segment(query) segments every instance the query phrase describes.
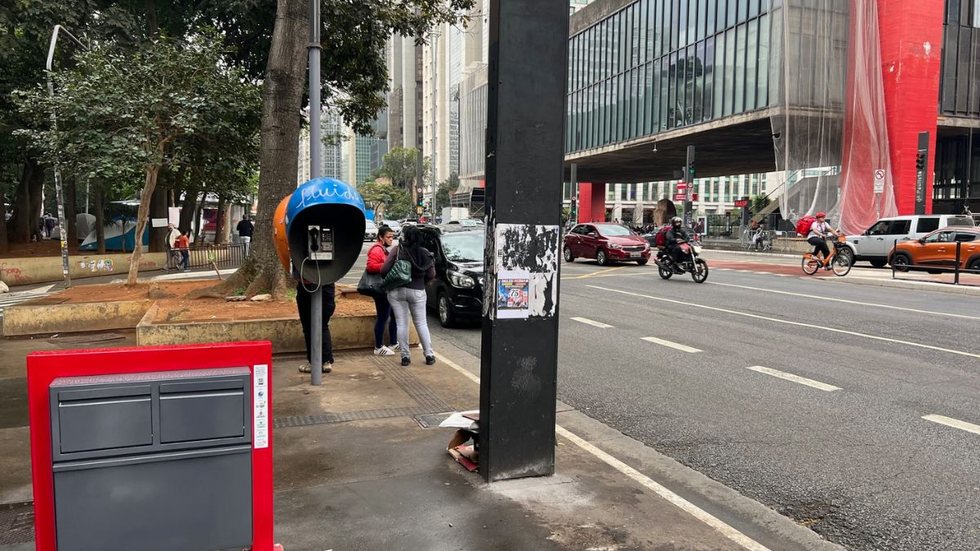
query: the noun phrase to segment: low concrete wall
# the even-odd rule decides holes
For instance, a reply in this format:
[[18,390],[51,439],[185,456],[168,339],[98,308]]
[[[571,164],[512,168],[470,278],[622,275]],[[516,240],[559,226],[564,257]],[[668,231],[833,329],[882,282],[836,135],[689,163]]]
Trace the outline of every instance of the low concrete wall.
[[[789,254],[802,254],[806,252],[811,252],[814,248],[801,238],[782,238],[774,239],[772,253]],[[706,249],[738,251],[750,251],[753,249],[747,249],[740,241],[732,239],[704,239],[703,244]]]
[[[55,257],[24,257],[0,259],[0,280],[10,286],[61,281],[63,277],[61,256]],[[103,255],[97,254],[73,255],[69,256],[69,274],[72,279],[110,275],[125,276],[129,270],[131,253],[108,253]],[[162,269],[166,262],[166,253],[143,253],[140,260],[140,271]]]
[[[268,340],[273,344],[273,353],[305,352],[305,343],[299,318],[286,318],[216,322],[154,323],[157,306],[153,305],[137,326],[137,345],[155,345],[222,342],[244,340]],[[373,330],[375,315],[365,316],[332,318],[330,323],[331,339],[334,350],[373,348],[374,344]],[[410,327],[410,343],[419,343],[415,329]]]
[[38,334],[84,332],[133,328],[138,324],[154,303],[149,300],[70,304],[57,304],[19,305],[4,309],[3,336],[18,336]]

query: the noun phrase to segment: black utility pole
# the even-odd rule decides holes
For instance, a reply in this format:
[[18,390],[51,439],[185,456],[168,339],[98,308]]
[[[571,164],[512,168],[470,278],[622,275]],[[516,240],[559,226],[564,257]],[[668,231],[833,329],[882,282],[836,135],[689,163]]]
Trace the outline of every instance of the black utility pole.
[[558,303],[560,227],[563,172],[563,130],[565,106],[569,9],[566,0],[492,0],[490,11],[488,110],[486,157],[486,218],[487,222],[486,283],[482,341],[480,415],[480,470],[487,481],[554,474],[555,459],[555,419],[558,335]]
[[686,184],[684,205],[684,225],[689,228],[694,226],[693,205],[693,196],[695,173],[695,146],[689,145],[686,150],[686,161],[684,169],[684,180]]
[[926,206],[926,180],[928,173],[929,141],[930,137],[929,132],[920,132],[918,135],[918,144],[916,158],[916,176],[915,199],[915,214],[925,214]]

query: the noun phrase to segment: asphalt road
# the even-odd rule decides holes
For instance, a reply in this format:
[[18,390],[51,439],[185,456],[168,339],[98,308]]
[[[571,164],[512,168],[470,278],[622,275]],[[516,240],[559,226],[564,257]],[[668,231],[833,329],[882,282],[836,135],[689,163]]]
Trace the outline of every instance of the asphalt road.
[[[587,261],[563,265],[560,310],[559,398],[598,420],[780,512],[850,550],[980,550],[980,431],[980,379],[980,297],[850,284],[828,278],[803,278],[793,258],[747,268],[745,259],[709,252],[707,258],[715,267],[706,283],[698,286],[685,275],[663,282],[652,265],[604,268]],[[479,356],[480,328],[444,330],[432,316],[429,325],[442,340]],[[874,272],[855,269],[853,277],[873,277]]]

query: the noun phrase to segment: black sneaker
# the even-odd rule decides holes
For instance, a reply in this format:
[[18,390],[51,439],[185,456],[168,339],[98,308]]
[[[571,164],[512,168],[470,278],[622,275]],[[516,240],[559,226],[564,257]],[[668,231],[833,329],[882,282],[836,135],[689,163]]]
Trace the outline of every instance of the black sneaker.
[[432,365],[436,363],[436,359],[434,355],[432,356],[427,356],[425,357],[425,361],[426,365]]
[[401,365],[404,366],[409,366],[411,362],[411,358],[409,357],[402,357],[401,361]]

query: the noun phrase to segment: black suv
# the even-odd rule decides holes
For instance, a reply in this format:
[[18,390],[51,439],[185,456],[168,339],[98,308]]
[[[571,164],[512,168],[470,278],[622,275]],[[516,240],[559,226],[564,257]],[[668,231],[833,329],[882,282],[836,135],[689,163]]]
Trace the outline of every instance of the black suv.
[[483,229],[467,231],[443,232],[438,228],[430,226],[419,226],[422,236],[422,245],[434,254],[437,277],[427,285],[427,306],[437,313],[442,327],[452,327],[463,321],[474,321],[479,319],[482,314],[484,279],[484,265],[483,261],[485,240],[485,233]]

